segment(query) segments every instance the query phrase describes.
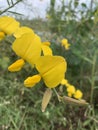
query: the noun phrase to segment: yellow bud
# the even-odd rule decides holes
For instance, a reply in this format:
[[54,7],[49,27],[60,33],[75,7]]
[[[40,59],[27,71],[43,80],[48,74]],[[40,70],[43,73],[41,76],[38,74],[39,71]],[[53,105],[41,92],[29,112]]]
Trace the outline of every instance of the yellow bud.
[[36,75],[29,77],[24,81],[24,85],[27,87],[32,87],[36,84],[41,80],[41,76],[39,75]]
[[23,66],[25,63],[23,59],[20,59],[18,60],[12,64],[8,67],[8,70],[12,72],[19,71],[20,71]]
[[67,88],[67,92],[73,94],[75,93],[75,87],[72,85],[71,85]]
[[66,88],[67,87],[73,86],[67,82],[66,84]]
[[75,94],[74,95],[75,98],[77,99],[81,99],[83,95],[83,94],[80,90],[76,90]]
[[61,85],[65,85],[68,84],[68,80],[64,79],[61,81]]

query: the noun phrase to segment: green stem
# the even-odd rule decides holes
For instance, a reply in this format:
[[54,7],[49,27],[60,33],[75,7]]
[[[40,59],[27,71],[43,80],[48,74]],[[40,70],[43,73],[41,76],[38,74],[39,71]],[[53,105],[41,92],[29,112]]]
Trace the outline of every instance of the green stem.
[[56,94],[59,101],[61,101],[61,97],[57,92],[55,88],[53,89]]
[[93,58],[93,61],[92,72],[91,76],[92,78],[91,82],[92,80],[91,85],[91,94],[90,103],[93,104],[93,99],[94,91],[95,81],[94,77],[96,64],[96,60],[97,56],[96,51]]

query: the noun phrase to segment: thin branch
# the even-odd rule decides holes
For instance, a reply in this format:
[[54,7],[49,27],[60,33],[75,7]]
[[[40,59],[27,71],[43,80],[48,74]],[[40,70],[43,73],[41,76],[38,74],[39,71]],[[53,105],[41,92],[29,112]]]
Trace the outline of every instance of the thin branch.
[[1,12],[0,11],[0,15],[1,15],[6,12],[10,9],[14,7],[15,5],[24,0],[18,0],[17,2],[13,3],[14,4],[10,6],[6,9]]
[[93,0],[91,0],[90,8],[92,12],[93,3]]

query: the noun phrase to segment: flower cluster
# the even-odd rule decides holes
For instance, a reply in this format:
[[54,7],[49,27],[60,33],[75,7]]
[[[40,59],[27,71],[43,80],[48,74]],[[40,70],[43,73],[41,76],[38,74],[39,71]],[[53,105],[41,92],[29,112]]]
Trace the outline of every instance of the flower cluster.
[[[38,74],[32,75],[34,76],[26,77],[28,78],[24,80],[24,85],[27,87],[32,87],[34,86],[42,80],[43,80],[46,86],[51,89],[56,87],[60,84],[64,85],[68,88],[66,88],[69,97],[73,97],[77,99],[83,98],[82,97],[82,93],[80,90],[76,90],[74,86],[69,84],[67,80],[65,78],[65,74],[67,70],[67,63],[65,59],[61,56],[57,56],[53,55],[52,49],[50,47],[50,42],[46,41],[42,42],[40,37],[30,28],[25,26],[21,26],[19,22],[13,18],[11,17],[6,16],[2,16],[0,19],[0,40],[1,40],[7,35],[13,35],[15,39],[13,43],[12,44],[12,49],[19,58],[20,56],[20,58],[8,67],[8,70],[12,72],[19,71],[20,71],[27,61],[32,67],[33,70],[34,66],[37,70]],[[62,42],[62,46],[64,46],[66,50],[68,50],[70,45],[67,40],[68,39],[64,39],[60,42]]]
[[77,99],[81,99],[83,95],[81,91],[78,89],[76,91],[75,86],[71,85],[68,81],[69,80],[64,79],[61,81],[61,85],[65,85],[67,88],[67,92],[69,97],[73,97]]
[[61,40],[61,45],[64,46],[65,49],[68,50],[69,50],[70,44],[69,45],[67,38],[66,40],[65,38]]

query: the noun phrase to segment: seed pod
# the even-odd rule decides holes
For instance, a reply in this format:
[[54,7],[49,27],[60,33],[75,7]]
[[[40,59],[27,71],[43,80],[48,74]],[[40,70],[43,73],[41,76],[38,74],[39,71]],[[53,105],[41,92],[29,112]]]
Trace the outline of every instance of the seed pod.
[[49,87],[45,92],[43,96],[42,103],[42,109],[41,107],[42,112],[45,112],[45,110],[51,98],[52,94],[52,91]]

